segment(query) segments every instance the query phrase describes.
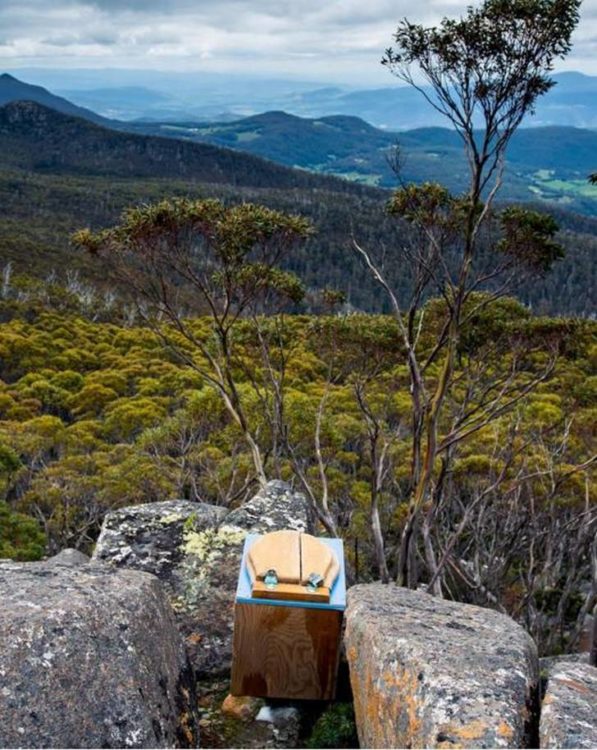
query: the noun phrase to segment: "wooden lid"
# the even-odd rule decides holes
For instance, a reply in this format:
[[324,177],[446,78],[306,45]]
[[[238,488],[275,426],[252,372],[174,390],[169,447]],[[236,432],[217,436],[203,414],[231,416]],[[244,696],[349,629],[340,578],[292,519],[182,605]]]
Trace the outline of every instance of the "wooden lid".
[[[253,584],[253,595],[260,598],[283,598],[314,601],[319,600],[329,601],[329,592],[339,572],[339,564],[333,551],[316,537],[295,531],[283,530],[264,535],[252,545],[247,554],[247,568]],[[307,598],[305,589],[309,576],[314,573],[320,575],[324,583]],[[262,582],[268,570],[275,570],[279,584],[273,589],[267,589]]]
[[285,583],[298,583],[300,579],[300,553],[299,532],[288,530],[283,530],[267,534],[253,544],[248,553],[247,560],[247,565],[252,581],[263,580],[268,569],[275,569],[278,580]]

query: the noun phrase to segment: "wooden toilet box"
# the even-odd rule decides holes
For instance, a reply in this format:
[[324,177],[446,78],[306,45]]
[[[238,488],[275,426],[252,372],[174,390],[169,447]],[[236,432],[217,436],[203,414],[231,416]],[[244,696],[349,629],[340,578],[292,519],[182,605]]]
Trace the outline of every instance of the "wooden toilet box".
[[[346,591],[343,548],[341,539],[317,538],[291,530],[264,535],[249,535],[245,540],[236,594],[231,692],[235,696],[245,695],[270,698],[329,700],[334,698],[340,646],[343,613],[346,605]],[[314,590],[306,585],[310,573],[319,573],[323,579],[323,584]],[[272,589],[263,580],[268,569],[276,570],[278,582]]]

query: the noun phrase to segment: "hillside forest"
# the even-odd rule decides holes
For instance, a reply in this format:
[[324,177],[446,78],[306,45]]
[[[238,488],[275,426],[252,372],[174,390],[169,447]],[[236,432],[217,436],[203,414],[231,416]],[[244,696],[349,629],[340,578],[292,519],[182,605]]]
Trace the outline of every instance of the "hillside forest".
[[[592,318],[594,219],[499,201],[500,169],[509,142],[526,112],[548,89],[552,61],[566,54],[578,15],[578,1],[536,2],[537,24],[518,23],[518,0],[487,0],[458,22],[430,29],[403,22],[383,63],[408,83],[412,65],[420,65],[469,155],[467,188],[457,194],[435,181],[401,184],[393,193],[285,168],[216,147],[116,133],[31,103],[10,104],[0,109],[0,134],[12,148],[3,157],[0,187],[7,199],[0,237],[4,263],[0,285],[0,556],[32,561],[70,546],[90,553],[107,511],[128,505],[177,498],[235,507],[271,477],[285,479],[306,494],[322,534],[344,538],[350,582],[381,579],[507,612],[526,627],[545,654],[573,650],[597,596],[595,476],[597,325]],[[446,64],[463,88],[456,104],[440,73]],[[504,67],[504,58],[533,49],[525,67]],[[482,136],[468,110],[468,95],[485,118]],[[39,154],[32,145],[39,128],[52,134]],[[464,68],[453,50],[463,43],[472,47]],[[174,172],[181,154],[188,156],[189,175]],[[484,79],[471,94],[469,65]],[[68,154],[61,148],[67,133],[74,145]],[[153,178],[150,165],[159,163],[163,172]],[[487,18],[496,35],[486,41]],[[105,152],[84,146],[101,141]],[[208,174],[202,183],[190,167]]]

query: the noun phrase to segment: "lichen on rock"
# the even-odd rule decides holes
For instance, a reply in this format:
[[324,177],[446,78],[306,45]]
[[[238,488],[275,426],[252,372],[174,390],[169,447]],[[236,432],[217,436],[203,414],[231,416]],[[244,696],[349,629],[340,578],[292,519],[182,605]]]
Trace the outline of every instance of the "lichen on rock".
[[211,590],[211,584],[216,566],[222,563],[232,549],[241,549],[247,532],[231,527],[223,526],[216,529],[208,529],[199,532],[188,530],[184,531],[182,549],[183,560],[181,567],[181,577],[184,582],[180,595],[173,597],[173,604],[178,611],[188,607],[194,608],[198,606],[199,602],[208,600]]
[[355,711],[361,747],[422,747],[433,748],[480,747],[533,747],[532,719],[535,715],[538,678],[538,663],[535,645],[530,637],[509,618],[494,611],[440,599],[393,585],[369,584],[354,586],[348,593],[345,642],[355,703]]
[[542,704],[540,727],[540,747],[545,748],[597,748],[597,668],[584,661],[573,661],[566,657],[551,659],[547,670],[546,689]]
[[0,569],[0,747],[125,747],[198,747],[198,718],[193,674],[169,603],[158,580],[153,575],[131,570],[117,571],[101,564],[71,564],[52,560],[43,563],[3,564]]
[[250,533],[261,533],[286,528],[308,531],[312,529],[312,519],[306,499],[284,482],[271,481],[246,503],[231,511],[215,506],[185,501],[175,501],[128,507],[107,515],[93,557],[119,567],[147,570],[157,575],[165,586],[197,675],[202,676],[225,674],[230,667],[232,650],[233,606],[244,538]]

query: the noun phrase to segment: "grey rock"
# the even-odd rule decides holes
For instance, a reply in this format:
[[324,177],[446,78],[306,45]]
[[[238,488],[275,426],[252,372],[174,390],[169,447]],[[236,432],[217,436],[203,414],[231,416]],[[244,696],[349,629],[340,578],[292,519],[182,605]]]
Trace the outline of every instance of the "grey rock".
[[509,618],[491,610],[439,599],[421,591],[413,591],[392,585],[370,584],[355,586],[348,591],[345,642],[355,705],[355,713],[361,747],[407,747],[447,748],[454,747],[534,747],[536,742],[532,729],[537,700],[538,662],[535,644],[527,633]]
[[263,534],[282,529],[291,529],[303,532],[309,532],[313,527],[314,520],[311,515],[309,507],[303,494],[292,490],[288,484],[279,480],[272,480],[267,483],[266,487],[256,494],[251,500],[229,513],[225,519],[226,526],[240,528],[252,533]]
[[312,520],[306,499],[284,482],[271,481],[248,502],[230,512],[215,506],[179,501],[128,507],[107,515],[93,557],[116,566],[147,570],[158,576],[165,586],[193,665],[199,678],[224,674],[230,669],[232,653],[233,609],[243,543],[248,533],[264,533],[285,528],[312,531]]
[[559,655],[555,656],[543,657],[540,660],[540,667],[542,675],[558,665],[565,663],[584,663],[589,664],[589,659],[590,655],[588,651],[581,653],[576,653]]
[[176,578],[178,567],[184,557],[183,546],[185,534],[215,527],[227,511],[222,507],[183,500],[174,500],[126,507],[106,514],[93,555],[93,559],[152,573],[176,588],[176,582],[170,579]]
[[51,564],[77,566],[89,563],[90,559],[88,556],[76,549],[72,548],[66,548],[47,560],[46,563]]
[[597,748],[597,668],[586,663],[560,660],[552,663],[547,676],[547,688],[543,699],[540,724],[540,747],[545,748]]
[[299,747],[299,737],[301,726],[301,713],[298,707],[288,705],[272,706],[268,705],[263,707],[257,716],[255,721],[262,722],[267,722],[270,726],[270,735],[264,743],[264,747],[281,748],[294,748]]
[[193,676],[172,612],[157,578],[137,571],[114,571],[98,563],[75,566],[43,562],[15,564],[0,567],[0,747],[89,748],[198,747],[198,724]]

